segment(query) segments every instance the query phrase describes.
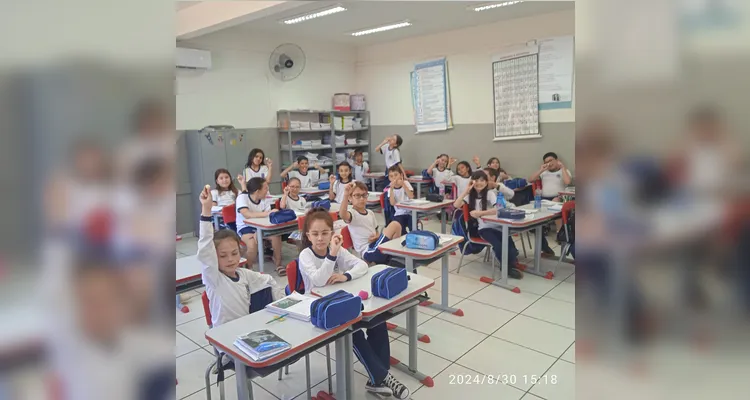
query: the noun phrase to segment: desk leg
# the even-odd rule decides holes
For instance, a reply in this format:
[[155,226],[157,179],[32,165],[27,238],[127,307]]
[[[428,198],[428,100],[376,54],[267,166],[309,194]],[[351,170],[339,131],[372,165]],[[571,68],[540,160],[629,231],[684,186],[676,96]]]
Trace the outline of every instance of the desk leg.
[[189,307],[186,306],[181,303],[180,298],[180,294],[176,294],[176,308],[182,312],[183,313],[188,313],[189,311]]
[[418,214],[419,213],[415,210],[412,210],[411,215],[412,213],[412,230],[417,230]]
[[447,217],[447,213],[444,207],[440,209],[441,221],[441,233],[446,234]]
[[348,400],[352,399],[352,390],[351,386],[352,372],[352,357],[353,351],[352,336],[350,332],[348,334],[340,338],[335,341],[335,348],[337,357],[336,368],[336,375],[337,379],[336,386],[336,400]]
[[552,279],[554,275],[552,271],[544,272],[541,268],[541,251],[542,243],[543,227],[540,225],[535,228],[535,236],[534,259],[534,268],[530,270],[526,270],[526,272],[535,275],[548,279]]
[[256,236],[258,244],[258,260],[259,270],[262,274],[264,271],[264,252],[263,237],[262,230],[257,228],[256,232]]
[[421,383],[428,387],[432,387],[434,383],[432,378],[418,371],[418,357],[417,334],[417,325],[418,323],[416,306],[407,309],[407,326],[409,341],[409,362],[408,366],[402,362],[392,357],[391,363],[393,367],[415,378]]
[[375,187],[376,181],[376,179],[374,178],[370,178],[371,184],[372,189],[370,190],[375,191],[376,189],[376,185]]
[[247,399],[252,400],[253,396],[251,382],[247,379],[246,366],[239,359],[235,358],[234,360],[235,368],[236,387],[237,389],[238,399],[243,400]]
[[502,249],[501,272],[501,278],[498,280],[494,280],[494,269],[493,272],[493,277],[481,277],[480,281],[510,290],[515,293],[521,293],[519,288],[508,283],[508,250],[510,237],[509,228],[507,225],[502,225]]
[[[449,292],[448,294],[449,286],[449,253],[446,252],[441,261],[441,302],[440,304],[429,301],[423,301],[420,305],[451,313],[457,316],[462,316],[464,315],[463,311],[449,306]],[[409,262],[407,261],[407,266]]]
[[214,230],[217,231],[220,229],[219,216],[215,214],[212,217],[213,222]]
[[417,198],[421,198],[422,197],[421,194],[421,187],[422,187],[421,183],[418,183],[416,184],[417,188]]

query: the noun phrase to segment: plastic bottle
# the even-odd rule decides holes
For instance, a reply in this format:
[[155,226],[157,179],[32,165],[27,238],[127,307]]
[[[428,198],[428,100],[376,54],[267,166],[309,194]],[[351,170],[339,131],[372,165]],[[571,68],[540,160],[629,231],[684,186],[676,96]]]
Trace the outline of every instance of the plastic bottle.
[[439,191],[440,197],[441,195],[444,199],[445,193],[445,188],[446,187],[442,186],[440,188],[439,186]]
[[537,189],[535,193],[534,202],[534,207],[535,209],[539,209],[541,208],[542,200],[542,191],[541,189]]

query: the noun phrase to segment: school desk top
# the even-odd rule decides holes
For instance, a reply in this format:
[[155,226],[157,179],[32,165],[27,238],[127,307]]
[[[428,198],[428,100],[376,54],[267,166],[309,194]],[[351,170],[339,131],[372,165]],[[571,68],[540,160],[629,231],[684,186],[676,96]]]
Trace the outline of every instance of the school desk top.
[[363,177],[368,178],[383,178],[385,174],[385,172],[375,172],[371,171],[363,174]]
[[271,223],[270,218],[267,216],[262,218],[251,218],[245,220],[247,225],[252,227],[266,230],[273,229],[279,229],[288,227],[292,226],[297,227],[297,221],[296,219],[286,222],[279,224],[275,224]]
[[450,240],[442,243],[434,250],[424,250],[408,248],[401,243],[405,240],[405,236],[390,240],[378,246],[378,249],[385,254],[403,256],[421,260],[426,259],[431,259],[437,257],[446,252],[451,251],[460,243],[464,241],[464,237],[447,234],[437,234],[442,238],[450,238]]
[[300,193],[304,195],[318,195],[328,193],[329,189],[320,189],[316,187],[311,187],[313,188],[302,188],[300,189]]
[[420,211],[429,211],[444,208],[449,206],[453,204],[454,200],[446,199],[441,202],[430,202],[425,199],[414,199],[418,201],[417,204],[406,204],[402,203],[396,204],[396,208],[397,207],[404,209]]
[[[179,284],[194,280],[201,277],[203,266],[203,264],[198,260],[197,255],[193,255],[176,259],[176,283]],[[240,258],[240,265],[243,265],[248,261],[244,258]]]
[[488,216],[482,217],[482,220],[488,223],[494,224],[505,225],[516,228],[534,225],[544,221],[553,219],[561,215],[561,211],[552,211],[547,209],[547,204],[556,204],[550,201],[543,201],[541,209],[534,209],[533,202],[520,207],[515,207],[516,209],[531,210],[538,210],[532,213],[528,213],[524,219],[515,220],[498,218],[495,216]]
[[425,183],[432,182],[432,178],[426,178],[421,175],[414,175],[412,176],[407,178],[407,182],[408,181],[412,183]]
[[371,279],[374,274],[389,267],[381,264],[370,267],[367,274],[359,278],[350,281],[322,287],[317,287],[311,290],[311,293],[316,296],[324,296],[339,290],[344,290],[358,297],[359,291],[365,291],[369,293],[369,299],[361,301],[365,309],[361,312],[363,316],[373,316],[395,307],[423,293],[435,283],[432,279],[408,272],[407,273],[410,278],[406,289],[391,299],[380,298],[372,295],[371,284]]
[[[261,368],[270,366],[292,357],[308,348],[312,347],[325,340],[346,330],[352,325],[358,322],[362,319],[361,315],[354,319],[336,328],[327,331],[316,327],[310,322],[289,318],[268,324],[267,322],[278,315],[262,310],[226,323],[215,328],[209,329],[205,334],[206,340],[220,350],[227,353],[253,368]],[[267,329],[289,343],[291,348],[281,353],[261,361],[254,361],[246,353],[234,346],[234,342],[239,336],[263,329]]]

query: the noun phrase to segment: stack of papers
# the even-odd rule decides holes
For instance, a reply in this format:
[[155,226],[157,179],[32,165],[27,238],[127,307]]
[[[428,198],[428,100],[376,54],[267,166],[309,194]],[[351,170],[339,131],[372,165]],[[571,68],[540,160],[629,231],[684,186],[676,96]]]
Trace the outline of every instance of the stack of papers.
[[272,313],[281,315],[288,314],[288,317],[304,321],[310,321],[310,307],[315,298],[303,295],[293,292],[292,294],[267,305],[265,309]]
[[303,147],[311,148],[312,146],[312,141],[308,140],[300,140],[299,143],[300,146]]
[[310,140],[310,141],[313,147],[314,146],[318,147],[322,145],[322,140]]
[[318,154],[310,152],[306,152],[308,153],[305,153],[305,157],[308,158],[308,159],[311,164],[316,161],[318,161]]
[[547,210],[557,212],[562,210],[562,205],[563,204],[559,203],[555,205],[551,205],[547,206]]
[[257,361],[264,360],[285,351],[291,347],[289,343],[285,341],[275,334],[268,330],[259,330],[240,336],[235,340],[234,345],[248,355],[252,360]]

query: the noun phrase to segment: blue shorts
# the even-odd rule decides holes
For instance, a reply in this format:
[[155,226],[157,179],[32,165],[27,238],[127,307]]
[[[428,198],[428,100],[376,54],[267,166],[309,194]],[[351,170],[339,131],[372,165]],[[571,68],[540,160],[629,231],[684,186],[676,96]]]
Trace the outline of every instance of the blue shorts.
[[394,221],[398,221],[402,228],[401,234],[404,235],[408,232],[410,232],[414,229],[412,226],[412,218],[411,214],[404,214],[402,215],[394,215],[393,220]]
[[382,253],[378,248],[379,245],[386,242],[391,240],[382,234],[381,234],[379,238],[374,242],[369,245],[368,248],[363,255],[363,259],[368,262],[372,263],[381,264],[386,264],[390,261],[390,257]]
[[241,237],[246,234],[252,234],[256,232],[256,228],[247,226],[241,229],[238,233],[240,237]]

